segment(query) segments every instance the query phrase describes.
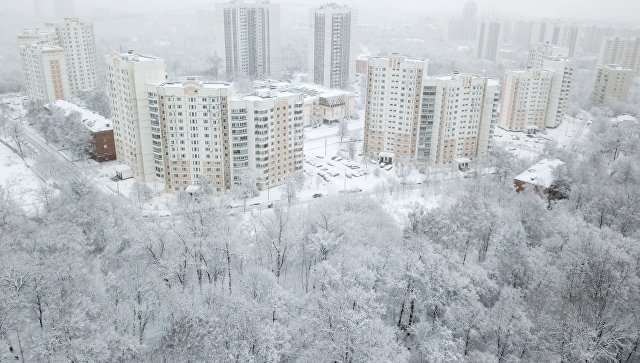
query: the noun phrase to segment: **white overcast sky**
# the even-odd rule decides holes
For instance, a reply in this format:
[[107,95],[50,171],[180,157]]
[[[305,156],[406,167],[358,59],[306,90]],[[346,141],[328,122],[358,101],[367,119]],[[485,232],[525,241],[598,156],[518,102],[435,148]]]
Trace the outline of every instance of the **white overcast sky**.
[[[520,15],[529,17],[572,18],[613,21],[617,20],[626,21],[637,21],[640,17],[640,0],[477,0],[480,15],[488,11],[494,11],[498,10],[500,14]],[[466,0],[338,0],[337,3],[345,3],[358,8],[360,12],[368,17],[373,16],[383,16],[387,14],[401,15],[401,9],[416,15],[423,15],[459,12]],[[74,0],[76,9],[79,14],[90,14],[95,8],[104,7],[116,9],[122,11],[155,11],[184,9],[190,7],[210,5],[222,1],[204,0]],[[40,1],[49,4],[64,0],[0,0],[0,11],[15,9],[30,11],[33,7],[34,1]],[[283,6],[310,7],[327,1],[304,0],[273,1]]]

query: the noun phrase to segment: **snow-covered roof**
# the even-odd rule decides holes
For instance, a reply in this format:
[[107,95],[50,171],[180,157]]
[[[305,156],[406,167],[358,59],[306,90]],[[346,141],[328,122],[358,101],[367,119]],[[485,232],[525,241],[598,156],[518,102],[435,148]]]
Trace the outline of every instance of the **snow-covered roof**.
[[515,177],[515,180],[530,184],[547,188],[554,182],[554,170],[559,166],[565,163],[557,159],[552,160],[548,159],[543,159],[522,173]]
[[64,111],[66,116],[73,112],[77,112],[81,115],[83,124],[92,132],[108,131],[113,129],[112,121],[94,112],[63,100],[58,100],[45,106],[50,110],[57,109]]
[[122,164],[119,164],[112,167],[115,172],[124,172],[132,170],[130,166]]
[[635,117],[630,115],[620,115],[611,119],[611,122],[615,123],[632,122],[638,122],[638,118]]

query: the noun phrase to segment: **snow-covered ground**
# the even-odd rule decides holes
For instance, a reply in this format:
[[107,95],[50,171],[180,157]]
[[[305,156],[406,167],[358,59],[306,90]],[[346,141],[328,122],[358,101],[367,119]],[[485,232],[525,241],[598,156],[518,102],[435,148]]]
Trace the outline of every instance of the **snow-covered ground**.
[[535,159],[540,156],[548,140],[552,140],[557,143],[558,147],[571,149],[576,141],[580,140],[587,133],[593,117],[585,111],[582,111],[580,116],[576,118],[565,116],[562,123],[556,128],[549,128],[535,135],[527,135],[523,132],[510,132],[497,127],[494,136],[495,144],[502,147],[517,156],[524,159]]
[[30,211],[37,209],[39,202],[38,197],[40,188],[43,182],[42,180],[38,178],[28,165],[16,154],[4,144],[0,142],[0,184],[11,196],[14,200],[19,201],[21,206],[25,208],[25,210]]

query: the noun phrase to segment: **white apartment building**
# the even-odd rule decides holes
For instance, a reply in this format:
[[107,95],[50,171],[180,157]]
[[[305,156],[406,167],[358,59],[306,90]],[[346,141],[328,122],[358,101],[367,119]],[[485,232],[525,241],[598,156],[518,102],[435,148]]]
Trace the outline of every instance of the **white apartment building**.
[[356,12],[347,6],[341,6],[335,3],[327,3],[311,11],[311,37],[313,41],[309,48],[309,70],[313,83],[319,84],[329,88],[346,89],[349,84],[355,81],[355,68],[356,64],[355,49]]
[[630,86],[633,80],[634,70],[615,65],[607,65],[603,66],[599,66],[593,92],[594,101],[600,104],[612,104],[618,102],[626,102],[628,95]]
[[565,58],[569,57],[569,48],[554,45],[549,42],[540,42],[530,48],[529,53],[527,67],[534,68],[542,68],[544,63],[547,59],[559,57]]
[[181,82],[164,82],[148,86],[149,110],[153,151],[154,168],[157,179],[164,180],[166,190],[175,191],[183,190],[192,185],[197,185],[206,180],[214,191],[221,192],[231,185],[231,175],[229,165],[229,154],[228,104],[232,88],[227,84],[209,83],[190,78]]
[[545,127],[549,127],[553,128],[558,126],[562,122],[566,109],[571,89],[573,72],[574,67],[572,59],[560,57],[550,57],[543,61],[542,69],[553,72],[553,78],[550,89],[548,107]]
[[364,153],[371,157],[389,161],[399,159],[415,159],[417,150],[417,144],[421,97],[423,80],[427,72],[428,61],[407,58],[395,55],[391,57],[373,57],[369,59],[367,67],[366,82]]
[[70,98],[70,87],[68,81],[64,50],[58,47],[41,44],[25,44],[20,47],[20,53],[27,91],[29,98],[34,101],[42,103],[46,103],[53,102],[57,100],[66,100]]
[[478,38],[477,54],[477,58],[492,61],[496,61],[499,52],[500,30],[501,24],[497,21],[482,21],[480,27]]
[[614,35],[615,31],[612,27],[608,27],[591,26],[583,29],[583,36],[581,40],[581,47],[582,51],[593,54],[598,54],[601,48],[603,40]]
[[117,158],[120,162],[131,167],[135,178],[145,182],[156,181],[156,174],[152,138],[152,127],[150,119],[147,85],[160,83],[166,79],[165,65],[163,61],[155,58],[139,55],[130,51],[126,53],[116,53],[106,57],[108,94],[111,107]]
[[451,76],[439,77],[429,77],[424,80],[418,140],[417,145],[417,160],[431,165],[449,163],[458,158],[465,158],[486,157],[493,144],[493,133],[498,121],[498,111],[500,86],[498,80],[478,76],[455,73]]
[[77,95],[79,91],[86,90],[95,89],[97,84],[97,62],[94,33],[92,23],[81,21],[76,18],[65,18],[64,23],[45,23],[44,29],[28,29],[23,31],[17,38],[22,45],[35,44],[52,47],[58,47],[63,48],[67,72],[65,74],[69,88],[70,94]]
[[280,20],[280,11],[278,5],[271,4],[265,0],[246,1],[242,0],[234,0],[228,3],[219,4],[216,13],[216,51],[221,60],[221,72],[226,75],[228,79],[245,76],[254,79],[266,78],[270,77],[279,78],[281,69]]
[[541,130],[546,127],[549,99],[555,72],[542,69],[528,69],[526,70],[510,70],[506,71],[502,82],[501,95],[501,102],[498,126],[506,130],[515,131],[526,131],[528,126],[534,126]]
[[303,113],[304,97],[300,94],[263,89],[256,91],[254,95],[232,97],[229,105],[230,157],[232,180],[236,182],[245,170],[252,170],[258,173],[258,187],[262,190],[283,184],[288,174],[302,171],[304,158],[303,149],[304,136]]
[[78,91],[95,89],[97,84],[97,62],[95,40],[93,24],[89,22],[81,21],[77,18],[66,18],[63,23],[56,23],[50,26],[55,27],[55,32],[58,39],[58,43],[64,50],[68,71],[69,83],[72,93],[76,94]]
[[602,44],[598,60],[598,65],[604,65],[615,64],[624,68],[628,68],[632,69],[636,72],[640,70],[640,37],[608,37]]

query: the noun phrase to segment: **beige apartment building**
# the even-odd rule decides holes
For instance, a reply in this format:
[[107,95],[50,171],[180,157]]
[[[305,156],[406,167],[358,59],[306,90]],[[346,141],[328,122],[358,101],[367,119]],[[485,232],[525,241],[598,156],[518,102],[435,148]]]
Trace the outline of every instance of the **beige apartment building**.
[[605,66],[599,66],[593,92],[593,98],[596,103],[601,104],[606,104],[610,105],[619,102],[626,102],[628,97],[629,89],[634,77],[634,70],[615,65],[607,65]]
[[150,117],[147,85],[160,83],[166,79],[165,63],[161,60],[156,58],[136,54],[132,51],[125,53],[115,53],[106,57],[107,73],[107,89],[111,108],[117,159],[122,163],[131,167],[135,178],[144,182],[157,181],[156,166],[154,159],[154,145],[152,141],[152,126]]
[[487,156],[493,145],[493,134],[498,121],[498,111],[500,87],[498,80],[474,75],[455,73],[451,76],[435,77],[428,77],[424,81],[417,148],[417,160],[430,165],[450,163],[459,157],[468,159]]
[[600,51],[598,61],[598,65],[607,66],[605,65],[615,64],[624,68],[633,69],[636,73],[640,68],[640,37],[610,37],[603,41]]
[[364,152],[367,156],[387,161],[402,159],[415,159],[416,155],[422,86],[427,72],[428,60],[419,60],[396,55],[390,57],[370,57],[367,64],[365,100]]
[[546,125],[548,107],[551,88],[555,72],[541,69],[528,69],[526,70],[507,70],[502,81],[500,114],[498,125],[505,130],[514,131],[526,131],[528,126],[533,126],[540,130],[545,129]]
[[25,44],[20,47],[20,52],[27,91],[27,94],[31,100],[44,104],[58,100],[68,100],[71,96],[67,73],[65,57],[63,49],[59,47],[40,44]]

